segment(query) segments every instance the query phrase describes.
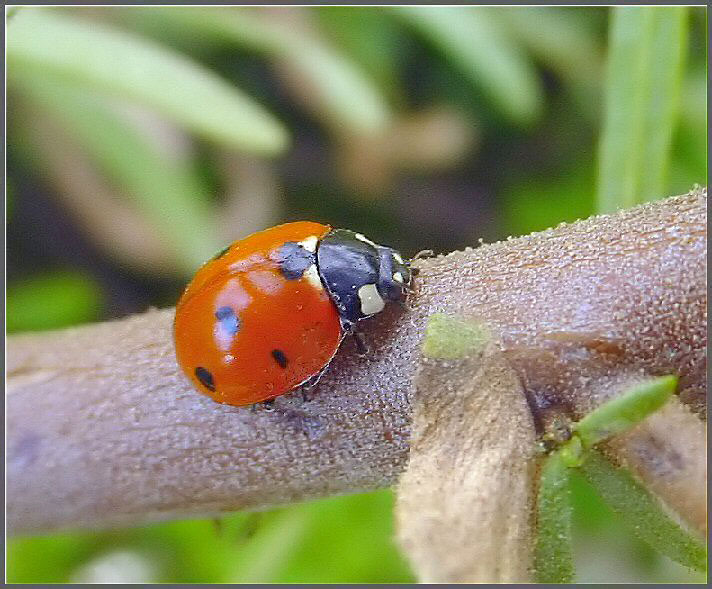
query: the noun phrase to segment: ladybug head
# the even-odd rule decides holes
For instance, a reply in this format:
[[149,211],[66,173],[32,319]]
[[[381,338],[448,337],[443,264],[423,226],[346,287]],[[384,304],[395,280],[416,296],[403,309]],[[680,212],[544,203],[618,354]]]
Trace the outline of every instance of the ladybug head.
[[378,313],[389,303],[403,300],[407,293],[411,278],[410,269],[399,253],[391,248],[378,245],[362,235],[345,229],[334,229],[321,239],[318,247],[317,256],[319,273],[326,290],[337,307],[343,324],[347,328],[354,325],[357,321]]
[[381,296],[387,301],[391,301],[396,302],[404,299],[411,279],[411,275],[409,267],[397,251],[387,247],[378,246],[379,260],[380,262],[377,289]]

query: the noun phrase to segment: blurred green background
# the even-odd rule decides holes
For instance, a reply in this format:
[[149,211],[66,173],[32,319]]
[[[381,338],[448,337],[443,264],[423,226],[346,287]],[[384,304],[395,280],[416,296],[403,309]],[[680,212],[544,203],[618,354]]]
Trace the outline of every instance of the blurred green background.
[[[195,268],[224,245],[255,230],[288,220],[311,219],[358,230],[409,255],[426,248],[441,252],[529,232],[687,190],[707,177],[706,8],[506,7],[279,7],[231,8],[119,7],[11,8],[7,16],[7,331],[13,332],[56,328],[173,305]],[[7,561],[9,582],[410,582],[414,577],[392,542],[392,492],[381,491],[208,521],[184,521],[102,533],[81,532],[10,540]],[[575,486],[578,581],[678,582],[703,580],[660,556],[630,535],[580,480]]]

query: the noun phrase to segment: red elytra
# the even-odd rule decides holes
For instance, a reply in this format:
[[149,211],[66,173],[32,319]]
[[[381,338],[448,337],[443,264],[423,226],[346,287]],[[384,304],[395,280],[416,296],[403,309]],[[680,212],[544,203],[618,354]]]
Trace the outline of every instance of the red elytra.
[[338,310],[319,278],[316,267],[307,269],[301,276],[286,278],[284,269],[285,243],[300,243],[313,253],[315,246],[332,228],[327,225],[305,221],[280,225],[251,235],[234,243],[201,268],[188,286],[177,304],[174,331],[177,358],[180,366],[197,389],[218,402],[241,406],[268,400],[285,393],[318,374],[327,365],[338,349],[343,333]]

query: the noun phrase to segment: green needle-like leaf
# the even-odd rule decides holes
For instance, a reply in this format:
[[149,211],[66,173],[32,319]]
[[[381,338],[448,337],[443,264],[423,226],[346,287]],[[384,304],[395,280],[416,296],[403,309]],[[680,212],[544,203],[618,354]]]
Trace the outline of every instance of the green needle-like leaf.
[[569,469],[558,451],[546,457],[542,468],[537,501],[537,536],[535,550],[535,578],[537,583],[571,583],[574,577],[574,569],[571,549],[572,539],[571,525],[572,517],[572,508],[569,495]]
[[628,207],[665,194],[665,180],[670,157],[670,146],[678,115],[678,103],[687,42],[687,7],[618,7],[612,9],[610,41],[605,98],[605,108],[603,128],[599,149],[599,166],[598,199],[600,212],[612,212],[619,208]]
[[82,147],[91,161],[117,186],[139,206],[164,240],[171,245],[177,260],[186,273],[191,273],[221,246],[215,234],[208,193],[185,159],[176,161],[153,146],[146,136],[120,116],[120,111],[102,96],[83,91],[70,84],[38,79],[23,72],[14,76],[17,87],[36,104],[55,118]]
[[650,495],[626,470],[616,468],[596,451],[589,451],[580,471],[596,489],[602,498],[621,518],[624,523],[639,537],[656,550],[683,565],[701,571],[707,571],[707,550],[703,542],[693,536],[669,517],[657,500]]
[[119,98],[129,99],[153,108],[162,114],[215,141],[260,154],[275,155],[287,147],[287,135],[283,126],[260,106],[227,82],[187,58],[140,37],[110,28],[104,25],[62,15],[54,9],[22,7],[8,24],[7,37],[8,79],[10,83],[16,68],[35,73],[38,77],[57,77],[65,81],[102,91]]
[[464,357],[483,348],[491,337],[485,327],[472,322],[468,322],[440,313],[435,313],[430,317],[427,325],[423,347],[423,352],[426,357],[442,359],[456,359]]
[[639,423],[649,415],[663,406],[675,391],[678,380],[676,376],[670,375],[639,384],[621,395],[605,403],[589,414],[575,425],[574,430],[580,439],[584,447],[589,448],[603,440],[627,430]]
[[382,95],[368,77],[363,74],[359,67],[337,50],[324,43],[317,36],[309,37],[295,28],[259,16],[264,12],[261,8],[183,7],[158,7],[140,9],[141,18],[152,18],[163,28],[170,27],[184,38],[211,39],[237,46],[288,62],[298,72],[302,84],[313,91],[321,109],[339,126],[343,126],[357,134],[381,133],[389,123],[391,114]]
[[395,8],[395,12],[418,30],[449,57],[452,62],[477,87],[482,89],[501,112],[517,123],[526,125],[536,120],[541,113],[543,105],[543,91],[533,66],[518,45],[513,42],[487,10],[475,7],[404,6]]

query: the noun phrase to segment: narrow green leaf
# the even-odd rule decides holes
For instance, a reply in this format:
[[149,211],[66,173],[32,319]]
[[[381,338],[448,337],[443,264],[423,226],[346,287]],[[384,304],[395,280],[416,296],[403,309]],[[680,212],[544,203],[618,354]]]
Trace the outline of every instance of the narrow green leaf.
[[298,30],[260,16],[264,12],[262,8],[184,7],[156,7],[140,9],[141,18],[153,18],[160,22],[162,27],[172,27],[184,37],[193,38],[212,38],[288,62],[300,75],[305,86],[315,91],[315,97],[328,116],[357,134],[380,133],[388,125],[391,115],[383,97],[371,80],[363,74],[359,67],[336,49],[319,40],[318,36],[308,36]]
[[243,547],[240,561],[234,565],[230,576],[233,582],[266,583],[276,582],[280,577],[288,564],[289,559],[298,548],[302,538],[308,530],[311,519],[308,506],[302,506],[282,510],[261,527],[250,539],[249,543]]
[[589,448],[603,440],[627,430],[636,425],[664,405],[676,389],[678,380],[676,376],[668,375],[639,384],[617,397],[605,403],[586,416],[574,426],[574,430],[580,439],[584,447]]
[[596,451],[589,451],[580,471],[594,487],[606,503],[620,516],[622,521],[639,537],[656,550],[683,565],[701,571],[707,571],[707,550],[702,541],[692,535],[669,517],[660,503],[645,490],[626,470],[615,467]]
[[[521,6],[491,8],[492,15],[500,19],[511,35],[525,46],[538,61],[557,74],[568,87],[573,97],[582,108],[581,112],[591,119],[597,120],[602,85],[601,72],[604,61],[603,51],[598,39],[598,35],[591,19],[591,13],[581,7]],[[571,203],[576,199],[570,198]]]
[[455,67],[459,68],[474,86],[483,90],[495,107],[517,124],[527,125],[532,123],[540,116],[543,109],[543,92],[534,67],[518,45],[514,44],[511,39],[487,10],[477,7],[402,6],[394,8],[394,12],[410,24],[442,51]]
[[69,271],[60,271],[21,280],[10,284],[7,289],[6,310],[6,329],[8,333],[24,331],[48,330],[97,320],[102,302],[102,294],[97,284],[83,274]]
[[435,313],[428,319],[423,347],[423,354],[429,358],[450,359],[462,358],[483,348],[490,338],[489,331],[482,325],[465,321],[439,313]]
[[342,6],[335,5],[309,8],[313,16],[317,19],[321,29],[350,56],[377,85],[386,96],[394,100],[403,99],[399,71],[399,53],[405,34],[395,21],[387,16],[388,8]]
[[599,147],[599,165],[598,198],[600,212],[610,212],[663,196],[670,157],[670,145],[677,122],[679,97],[687,45],[687,7],[615,7],[612,11],[606,81],[604,122]]
[[502,20],[514,36],[518,38],[546,65],[571,80],[578,79],[584,82],[584,77],[596,75],[601,57],[601,49],[596,39],[596,31],[590,24],[589,14],[577,8],[520,6],[499,8],[491,11],[493,15]]
[[207,192],[192,170],[189,161],[172,159],[149,143],[137,128],[120,116],[120,111],[101,96],[86,92],[72,85],[54,80],[38,80],[35,75],[22,72],[15,75],[15,83],[30,99],[57,119],[69,134],[75,138],[98,168],[126,195],[134,200],[164,240],[172,246],[180,265],[187,273],[191,273],[221,246],[216,236]]
[[574,577],[574,568],[571,548],[572,544],[572,508],[570,500],[569,480],[570,471],[558,451],[546,457],[542,466],[537,501],[537,534],[535,550],[535,578],[537,583],[571,583]]
[[18,11],[8,25],[7,53],[8,57],[8,79],[11,83],[16,69],[34,70],[38,76],[53,76],[122,98],[130,99],[155,109],[162,114],[215,141],[260,154],[272,155],[283,151],[288,143],[284,127],[254,101],[208,70],[180,55],[140,37],[113,29],[101,24],[61,15],[54,9],[31,7]]

